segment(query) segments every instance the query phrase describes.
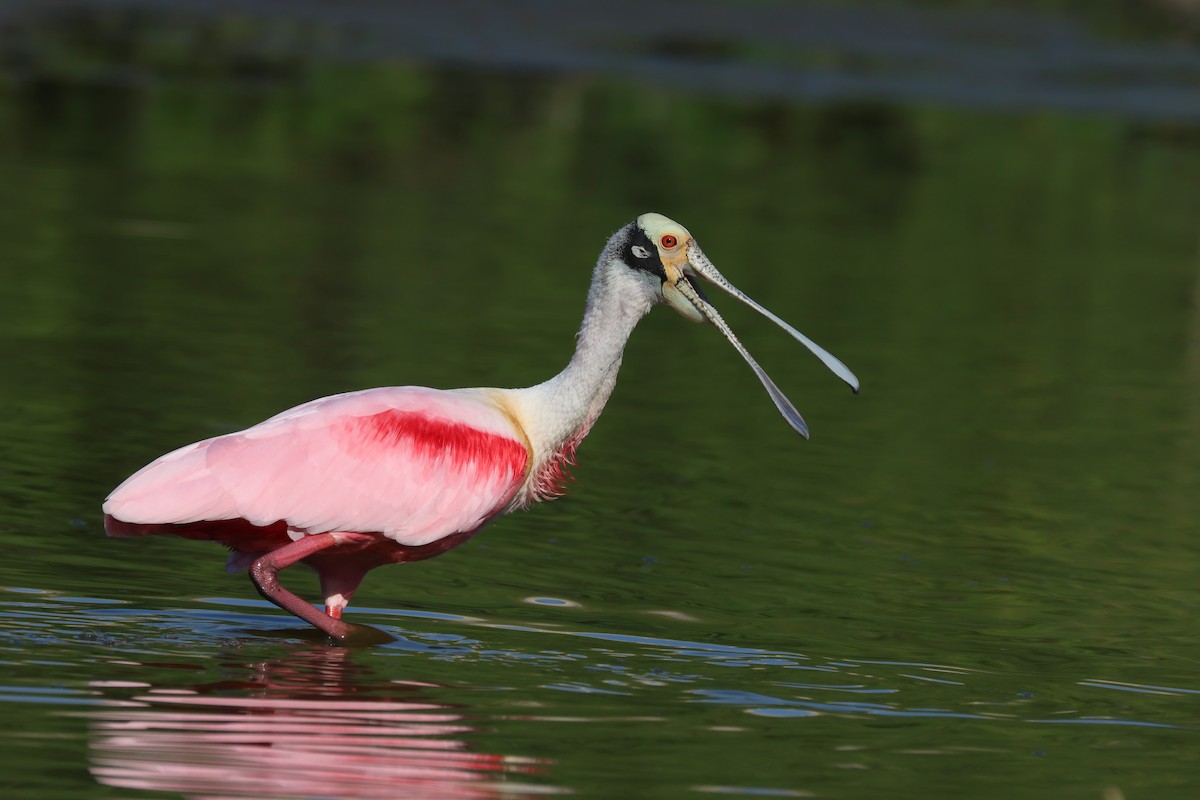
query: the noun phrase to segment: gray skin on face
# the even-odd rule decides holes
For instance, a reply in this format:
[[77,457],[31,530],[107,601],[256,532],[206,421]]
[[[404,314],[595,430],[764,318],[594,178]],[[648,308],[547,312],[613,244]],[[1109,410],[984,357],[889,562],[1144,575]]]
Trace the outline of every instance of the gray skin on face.
[[804,437],[808,438],[808,426],[794,406],[740,342],[700,288],[696,278],[701,277],[714,284],[781,327],[815,355],[857,394],[859,387],[858,379],[845,365],[810,339],[735,287],[712,264],[686,229],[662,215],[650,213],[641,216],[621,230],[610,245],[615,244],[621,263],[658,286],[656,302],[666,302],[687,319],[716,327],[750,366],[789,425]]
[[[661,285],[666,285],[670,280],[662,260],[659,248],[644,228],[636,220],[623,229],[623,243],[620,249],[620,258],[628,267],[651,275],[658,279]],[[707,297],[698,284],[688,274],[683,274],[681,279],[690,284],[695,294],[707,301]],[[703,322],[704,318],[697,313],[689,313],[683,309],[676,308],[683,316],[698,322]]]

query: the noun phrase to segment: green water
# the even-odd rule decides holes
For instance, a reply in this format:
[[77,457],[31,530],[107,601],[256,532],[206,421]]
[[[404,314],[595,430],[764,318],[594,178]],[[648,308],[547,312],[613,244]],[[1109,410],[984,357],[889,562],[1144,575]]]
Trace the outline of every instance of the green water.
[[[1200,317],[1197,312],[1200,139],[1188,124],[1038,112],[1000,114],[926,104],[819,103],[709,95],[602,76],[555,76],[399,63],[351,65],[315,62],[297,79],[248,90],[219,79],[117,87],[58,77],[0,83],[0,533],[5,591],[0,609],[0,794],[6,797],[637,797],[1188,798],[1200,783],[1200,551],[1194,523],[1200,487]],[[108,490],[151,458],[190,441],[243,427],[313,397],[380,384],[528,386],[554,374],[569,358],[592,263],[609,233],[647,209],[681,220],[730,279],[846,361],[864,382],[857,398],[769,322],[714,296],[724,315],[810,422],[811,442],[791,434],[742,362],[717,333],[659,309],[637,328],[610,406],[582,448],[570,496],[502,520],[448,556],[370,574],[348,615],[395,635],[393,645],[333,649],[255,594],[244,575],[226,576],[219,546],[171,539],[106,540],[98,508]],[[294,569],[287,585],[313,593],[316,579]]]

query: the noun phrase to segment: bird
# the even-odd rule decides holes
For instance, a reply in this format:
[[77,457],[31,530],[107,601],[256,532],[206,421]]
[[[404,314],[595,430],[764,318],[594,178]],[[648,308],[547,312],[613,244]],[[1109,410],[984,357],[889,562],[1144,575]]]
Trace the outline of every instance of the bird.
[[[658,213],[644,213],[615,232],[604,246],[594,268],[574,352],[566,367],[551,379],[527,388],[469,388],[445,390],[414,386],[382,387],[337,394],[304,403],[246,429],[193,443],[159,457],[123,481],[103,502],[105,531],[115,537],[171,534],[194,540],[215,540],[229,548],[228,571],[246,570],[261,596],[336,640],[345,640],[359,627],[341,618],[366,572],[383,565],[429,559],[463,543],[496,517],[563,494],[578,447],[593,426],[612,393],[628,339],[639,321],[657,305],[666,304],[688,320],[716,327],[752,369],[785,421],[806,440],[810,432],[801,414],[744,347],[701,289],[702,278],[774,322],[809,350],[857,394],[859,379],[843,363],[737,288],[718,271],[685,227]],[[278,573],[299,562],[317,571],[324,610],[284,588]]]

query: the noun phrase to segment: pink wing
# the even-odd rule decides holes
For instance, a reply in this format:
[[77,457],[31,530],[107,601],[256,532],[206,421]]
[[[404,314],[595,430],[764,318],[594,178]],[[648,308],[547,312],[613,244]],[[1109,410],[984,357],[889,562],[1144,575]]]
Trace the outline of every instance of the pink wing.
[[511,420],[479,395],[417,387],[398,387],[369,390],[327,397],[293,408],[242,432],[205,440],[164,455],[127,479],[105,501],[104,512],[123,522],[138,524],[175,524],[240,519],[261,527],[284,521],[290,528],[310,533],[331,531],[380,532],[403,545],[423,545],[454,533],[474,529],[504,509],[524,481],[529,455]]

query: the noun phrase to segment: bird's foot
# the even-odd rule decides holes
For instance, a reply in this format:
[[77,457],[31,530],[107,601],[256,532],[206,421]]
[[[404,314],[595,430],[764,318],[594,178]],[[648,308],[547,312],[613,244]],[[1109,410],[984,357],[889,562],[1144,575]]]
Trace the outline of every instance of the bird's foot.
[[396,640],[394,636],[378,628],[360,624],[338,621],[337,632],[325,631],[329,639],[329,643],[335,646],[352,647],[363,647],[389,643]]

